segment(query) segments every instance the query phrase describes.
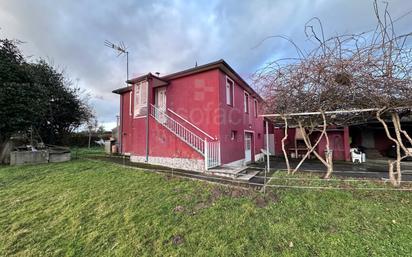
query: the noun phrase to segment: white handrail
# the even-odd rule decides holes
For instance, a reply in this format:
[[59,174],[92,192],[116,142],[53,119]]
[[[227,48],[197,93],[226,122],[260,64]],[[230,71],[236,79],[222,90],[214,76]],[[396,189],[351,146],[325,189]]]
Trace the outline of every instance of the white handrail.
[[153,105],[151,105],[150,115],[155,118],[158,122],[164,126],[177,136],[188,144],[197,151],[203,155],[205,154],[205,139],[201,138],[178,122]]
[[150,107],[150,115],[158,122],[198,152],[204,156],[205,164],[205,170],[215,167],[219,166],[221,162],[220,157],[220,142],[217,140],[212,138],[211,142],[206,138],[201,138],[181,124],[169,116],[163,111],[151,104]]
[[213,140],[215,140],[217,139],[211,136],[201,129],[199,128],[195,125],[183,117],[172,110],[168,108],[167,110],[169,111],[184,121],[189,124],[193,127],[197,129],[197,130],[201,132],[209,138]]

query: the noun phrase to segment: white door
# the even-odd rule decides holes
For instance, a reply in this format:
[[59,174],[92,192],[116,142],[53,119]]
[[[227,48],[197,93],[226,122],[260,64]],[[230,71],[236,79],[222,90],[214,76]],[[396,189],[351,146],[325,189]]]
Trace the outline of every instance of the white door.
[[166,88],[164,87],[162,88],[157,88],[156,90],[155,101],[155,105],[159,111],[160,112],[156,114],[156,116],[160,122],[164,122],[166,121],[166,117],[162,114],[166,113]]
[[252,134],[250,133],[245,133],[244,141],[245,143],[245,163],[250,163],[252,159],[251,158],[252,150],[251,152],[252,146]]

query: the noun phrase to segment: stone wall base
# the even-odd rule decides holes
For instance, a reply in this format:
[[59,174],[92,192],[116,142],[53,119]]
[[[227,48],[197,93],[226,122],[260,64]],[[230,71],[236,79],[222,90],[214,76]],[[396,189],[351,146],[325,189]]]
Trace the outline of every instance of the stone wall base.
[[[205,165],[204,160],[194,159],[179,158],[161,157],[155,157],[149,156],[148,163],[151,164],[164,166],[172,168],[194,171],[204,172],[205,170]],[[130,161],[133,162],[145,162],[146,158],[145,156],[141,156],[131,155],[130,157]]]
[[70,151],[63,151],[43,150],[36,151],[12,151],[10,154],[10,165],[34,164],[45,163],[50,163],[70,161],[71,157]]

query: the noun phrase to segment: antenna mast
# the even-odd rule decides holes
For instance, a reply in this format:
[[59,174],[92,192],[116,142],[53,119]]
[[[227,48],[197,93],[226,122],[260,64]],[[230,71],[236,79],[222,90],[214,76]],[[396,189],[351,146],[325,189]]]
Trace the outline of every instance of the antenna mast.
[[127,55],[126,56],[126,73],[127,81],[129,78],[129,56],[128,58],[129,53],[127,50],[127,48],[122,40],[121,42],[120,40],[119,44],[115,44],[107,40],[104,41],[105,46],[113,49],[118,52],[117,57],[118,57],[123,54]]

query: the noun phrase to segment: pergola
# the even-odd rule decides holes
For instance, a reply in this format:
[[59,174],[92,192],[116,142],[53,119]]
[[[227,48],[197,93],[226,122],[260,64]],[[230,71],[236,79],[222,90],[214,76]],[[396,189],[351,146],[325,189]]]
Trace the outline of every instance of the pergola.
[[[270,163],[269,159],[270,155],[269,148],[269,142],[268,123],[268,119],[284,118],[293,117],[317,116],[322,114],[327,115],[334,115],[345,114],[358,113],[371,112],[378,111],[381,109],[377,108],[368,108],[364,109],[361,109],[343,110],[327,111],[323,112],[319,111],[315,112],[307,112],[295,113],[277,114],[279,113],[273,114],[263,114],[258,116],[265,118],[266,118],[265,124],[266,126],[266,150],[267,168],[267,172],[269,172],[270,168]],[[401,108],[396,108],[399,109],[403,109]],[[406,108],[409,109],[411,108]]]

